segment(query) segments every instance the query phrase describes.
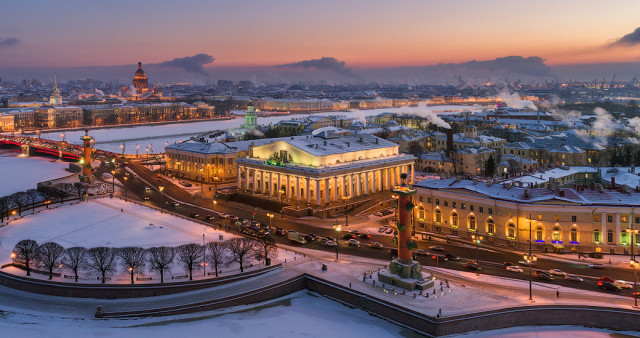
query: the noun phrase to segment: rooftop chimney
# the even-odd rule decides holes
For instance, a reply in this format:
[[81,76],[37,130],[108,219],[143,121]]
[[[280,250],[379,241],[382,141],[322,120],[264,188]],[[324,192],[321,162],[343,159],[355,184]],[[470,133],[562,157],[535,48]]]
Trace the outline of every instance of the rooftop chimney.
[[448,156],[451,156],[454,150],[453,135],[453,131],[452,129],[448,129],[446,133],[447,137],[446,144],[446,148]]
[[612,176],[611,179],[611,189],[616,189],[615,177]]

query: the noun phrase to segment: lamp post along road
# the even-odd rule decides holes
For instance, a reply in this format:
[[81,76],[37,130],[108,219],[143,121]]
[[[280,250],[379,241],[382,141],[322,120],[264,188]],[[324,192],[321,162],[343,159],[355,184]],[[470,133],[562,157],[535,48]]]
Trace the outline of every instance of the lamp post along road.
[[164,207],[163,200],[163,192],[164,188],[163,186],[159,186],[159,188],[161,199],[161,212],[162,212]]
[[350,198],[350,196],[346,195],[343,198],[343,199],[345,203],[345,226],[349,226],[348,219],[348,202]]
[[115,195],[115,170],[113,170],[111,171],[112,177],[112,193],[111,195],[112,197],[114,193]]
[[126,183],[128,179],[128,177],[126,176],[123,177],[124,181],[124,185],[125,197],[125,201],[127,201],[127,192]]
[[274,216],[275,215],[271,213],[267,213],[266,215],[269,219],[269,229],[271,229],[272,223],[272,219]]
[[339,224],[337,224],[333,227],[336,231],[336,241],[335,239],[336,247],[336,261],[340,260],[339,259],[339,234],[341,230],[341,225]]
[[625,229],[629,234],[630,239],[631,243],[630,242],[631,256],[630,263],[633,267],[634,275],[634,307],[638,308],[637,298],[638,300],[637,285],[637,268],[639,264],[635,257],[633,248],[635,239],[638,233],[638,230],[633,228],[634,224],[633,223],[633,217],[632,215],[631,225],[631,229]]

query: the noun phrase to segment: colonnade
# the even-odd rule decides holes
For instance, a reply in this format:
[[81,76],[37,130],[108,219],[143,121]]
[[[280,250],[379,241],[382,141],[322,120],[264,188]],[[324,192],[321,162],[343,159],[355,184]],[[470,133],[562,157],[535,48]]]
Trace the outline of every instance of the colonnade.
[[400,184],[400,174],[410,172],[408,183],[413,183],[414,171],[414,166],[409,164],[398,165],[339,174],[321,174],[321,177],[312,177],[303,174],[285,173],[267,168],[254,168],[247,166],[239,165],[237,172],[237,186],[239,190],[251,191],[255,194],[261,194],[279,198],[281,197],[296,202],[303,202],[320,206],[341,201],[345,198],[351,198],[383,191],[387,191]]

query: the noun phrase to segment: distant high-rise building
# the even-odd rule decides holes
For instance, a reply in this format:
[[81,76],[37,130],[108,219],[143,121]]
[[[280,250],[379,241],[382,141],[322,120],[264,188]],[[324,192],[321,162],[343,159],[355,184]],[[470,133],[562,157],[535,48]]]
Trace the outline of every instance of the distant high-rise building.
[[140,94],[148,91],[148,79],[145,72],[142,70],[142,66],[141,62],[138,62],[138,68],[134,75],[133,79],[132,81],[137,93]]

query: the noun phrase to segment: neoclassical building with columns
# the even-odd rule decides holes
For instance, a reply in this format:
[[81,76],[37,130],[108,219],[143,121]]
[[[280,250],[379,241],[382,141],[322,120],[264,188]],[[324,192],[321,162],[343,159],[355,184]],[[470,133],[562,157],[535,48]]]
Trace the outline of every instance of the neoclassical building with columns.
[[413,180],[414,162],[415,158],[411,155],[399,153],[399,145],[375,136],[363,134],[354,134],[347,130],[329,127],[316,130],[312,135],[281,138],[271,143],[255,146],[250,155],[236,160],[238,189],[258,196],[284,198],[289,202],[302,203],[312,206],[325,206],[333,202],[341,202],[345,197],[352,198],[389,190],[394,186],[400,184],[400,173],[407,173]]
[[528,248],[530,239],[537,250],[568,252],[575,251],[625,254],[631,252],[631,244],[635,247],[632,251],[637,252],[640,245],[640,234],[635,233],[640,227],[640,189],[615,184],[606,186],[601,183],[563,187],[556,185],[546,188],[532,188],[518,182],[492,183],[454,178],[444,179],[426,179],[413,185],[416,189],[414,215],[416,233],[437,233],[464,238],[480,235],[484,241],[507,245],[522,249]]

